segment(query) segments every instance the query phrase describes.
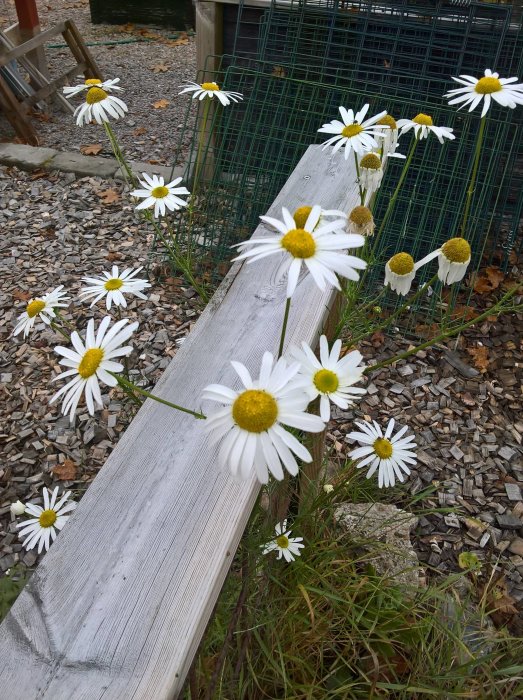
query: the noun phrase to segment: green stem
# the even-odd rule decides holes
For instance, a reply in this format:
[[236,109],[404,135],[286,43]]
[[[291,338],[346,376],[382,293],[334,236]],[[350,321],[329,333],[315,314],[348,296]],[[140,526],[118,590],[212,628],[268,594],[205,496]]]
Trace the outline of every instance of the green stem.
[[278,353],[278,360],[282,356],[283,352],[285,338],[288,320],[291,303],[291,299],[290,297],[286,299],[286,303],[283,322]]
[[109,372],[117,381],[122,388],[130,390],[151,399],[163,404],[172,408],[194,416],[195,418],[202,419],[207,419],[204,414],[196,412],[163,399],[145,390],[123,377],[112,372]]
[[62,327],[58,325],[53,321],[51,321],[51,327],[56,331],[60,333],[63,337],[67,339],[68,342],[72,341],[71,340],[70,336],[68,335]]
[[117,161],[124,170],[127,176],[127,179],[130,185],[134,187],[136,183],[136,179],[121,150],[117,140],[116,136],[109,123],[104,121],[104,127],[112,148],[114,154]]
[[195,197],[197,188],[201,165],[201,158],[206,131],[207,122],[210,108],[211,100],[207,97],[204,102],[204,107],[200,131],[195,169],[195,174],[193,179],[191,200]]
[[364,194],[363,190],[361,186],[360,177],[360,172],[358,160],[358,155],[355,151],[354,153],[355,165],[357,176],[357,181],[360,199],[361,206],[364,206]]
[[477,174],[478,173],[481,150],[486,124],[486,115],[481,118],[479,132],[475,150],[472,174],[467,191],[465,207],[463,218],[460,229],[460,236],[464,236],[466,232],[466,228],[468,220],[472,198],[474,191]]

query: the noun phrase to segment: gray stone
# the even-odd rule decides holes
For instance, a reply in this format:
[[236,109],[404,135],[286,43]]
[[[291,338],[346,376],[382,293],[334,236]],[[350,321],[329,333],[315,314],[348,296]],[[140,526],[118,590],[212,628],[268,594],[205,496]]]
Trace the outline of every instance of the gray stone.
[[514,483],[505,483],[505,488],[507,495],[508,499],[512,501],[519,501],[523,500],[521,490],[519,485]]
[[[336,509],[334,517],[341,527],[346,530],[351,538],[361,542],[362,549],[366,549],[365,540],[372,542],[373,555],[370,561],[379,575],[389,577],[392,583],[414,587],[419,587],[424,579],[424,574],[410,540],[410,532],[416,525],[418,521],[417,517],[390,504],[368,503],[359,504],[343,503]],[[381,545],[380,551],[377,544]]]
[[40,147],[36,147],[22,144],[0,143],[0,163],[7,166],[16,166],[21,169],[31,171],[37,169],[48,167],[48,162],[58,153],[55,149]]
[[115,159],[111,159],[94,156],[86,156],[72,152],[62,152],[57,154],[47,165],[48,168],[68,172],[72,172],[82,176],[96,176],[104,178],[113,178],[116,163]]
[[504,446],[498,451],[498,455],[502,458],[508,461],[516,454],[515,450],[507,446]]
[[[179,166],[174,168],[174,171],[171,166],[165,166],[158,164],[152,164],[147,162],[135,161],[130,161],[129,163],[132,173],[137,177],[141,177],[144,172],[150,175],[155,174],[163,177],[165,182],[169,182],[184,175],[185,169]],[[112,177],[117,180],[125,180],[126,178],[123,173],[122,168],[118,167],[113,173]]]

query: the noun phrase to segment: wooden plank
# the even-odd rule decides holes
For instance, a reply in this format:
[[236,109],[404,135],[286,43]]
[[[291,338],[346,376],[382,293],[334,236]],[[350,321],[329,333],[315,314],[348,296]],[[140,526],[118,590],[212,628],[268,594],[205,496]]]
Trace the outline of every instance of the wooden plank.
[[[255,479],[238,483],[215,466],[215,452],[204,433],[204,423],[149,400],[144,404],[81,501],[71,520],[40,564],[0,628],[0,685],[4,697],[45,700],[171,700],[178,697],[260,487]],[[229,361],[236,358],[257,373],[264,350],[277,351],[285,300],[286,279],[274,284],[279,255],[251,264],[235,264],[156,386],[156,394],[197,409],[202,390],[210,382],[239,387]],[[282,204],[291,210],[308,203],[349,211],[358,201],[352,160],[333,159],[318,146],[311,146],[269,210],[270,215],[280,217]],[[320,293],[310,276],[302,276],[293,299],[286,343],[315,342],[334,297],[331,289]],[[273,235],[263,224],[254,232],[256,236]],[[217,406],[202,406],[211,413]]]
[[74,108],[60,93],[56,91],[72,78],[83,72],[87,67],[87,63],[82,63],[75,66],[65,73],[37,90],[35,94],[24,99],[24,104],[31,105],[37,103],[41,100],[52,95],[56,92],[55,96],[65,110],[70,113],[74,112]]
[[63,34],[65,40],[76,59],[79,65],[85,63],[87,67],[84,72],[85,78],[98,78],[103,81],[103,74],[89,49],[86,45],[80,33],[75,24],[72,20],[65,20],[65,30]]
[[10,61],[26,55],[32,50],[41,46],[49,39],[64,31],[65,27],[65,23],[61,23],[53,27],[38,34],[38,35],[21,44],[9,52],[9,57],[4,56],[0,58],[0,66],[4,65]]
[[0,110],[3,111],[6,117],[18,136],[25,142],[31,145],[38,146],[38,138],[23,107],[19,102],[2,76],[0,74]]
[[204,71],[206,67],[209,73],[202,73],[202,83],[207,78],[211,80],[215,80],[215,72],[218,66],[218,59],[214,58],[206,59],[220,55],[223,51],[223,10],[220,4],[213,2],[197,0],[195,6],[195,22],[196,38],[197,60],[197,72]]

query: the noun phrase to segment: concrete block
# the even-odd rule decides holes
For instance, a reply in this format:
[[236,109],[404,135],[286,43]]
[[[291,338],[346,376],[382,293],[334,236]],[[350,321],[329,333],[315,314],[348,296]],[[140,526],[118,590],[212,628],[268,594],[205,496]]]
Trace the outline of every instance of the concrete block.
[[[147,162],[131,161],[129,164],[134,175],[141,178],[143,173],[145,172],[150,175],[154,174],[163,177],[165,182],[170,182],[178,177],[182,177],[184,173],[184,168],[179,166],[175,167],[171,178],[172,166],[165,166],[157,164],[152,164]],[[119,180],[123,180],[125,179],[120,166],[113,175],[114,179]]]
[[73,152],[60,152],[48,163],[47,167],[65,172],[73,172],[80,176],[86,176],[106,178],[112,178],[116,168],[116,160],[112,159],[94,156],[85,156],[81,154]]
[[48,162],[58,153],[55,149],[33,146],[22,144],[4,143],[0,143],[0,163],[7,166],[15,166],[27,171],[48,167]]

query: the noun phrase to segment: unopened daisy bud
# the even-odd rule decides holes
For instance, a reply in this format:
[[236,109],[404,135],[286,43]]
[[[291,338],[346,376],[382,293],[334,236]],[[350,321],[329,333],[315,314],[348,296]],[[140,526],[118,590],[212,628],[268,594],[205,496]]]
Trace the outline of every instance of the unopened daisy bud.
[[324,492],[328,494],[334,491],[334,486],[331,484],[325,484],[323,487]]
[[379,306],[374,306],[373,308],[373,312],[377,314],[380,314],[382,312],[382,308]]
[[350,232],[366,236],[372,236],[375,229],[375,225],[372,213],[368,207],[360,205],[352,209],[348,216],[348,227]]
[[11,503],[10,510],[11,514],[15,516],[17,516],[21,515],[25,512],[26,508],[24,504],[19,500],[15,502]]
[[445,284],[450,284],[462,280],[466,273],[466,271],[471,259],[471,248],[469,243],[463,238],[457,237],[446,241],[441,248],[441,253],[438,259],[439,263],[438,278]]
[[414,261],[411,255],[404,252],[395,255],[386,263],[385,270],[385,286],[389,285],[391,289],[400,295],[404,296],[409,293],[416,271]]
[[371,196],[380,186],[383,176],[383,171],[381,158],[375,153],[367,153],[360,159],[360,185],[366,192],[367,197]]

